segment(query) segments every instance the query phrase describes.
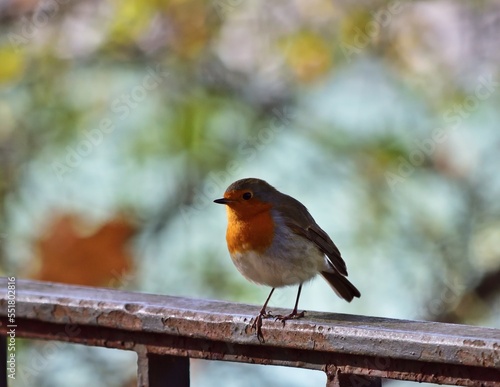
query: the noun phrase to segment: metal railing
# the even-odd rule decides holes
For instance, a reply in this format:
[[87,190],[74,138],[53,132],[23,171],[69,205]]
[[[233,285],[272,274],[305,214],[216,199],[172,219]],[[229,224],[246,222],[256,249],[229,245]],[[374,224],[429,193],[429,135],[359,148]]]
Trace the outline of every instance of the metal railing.
[[[400,320],[330,313],[308,312],[303,319],[287,321],[285,325],[272,319],[264,321],[263,328],[266,343],[260,343],[251,328],[252,320],[258,313],[260,307],[219,301],[191,299],[159,295],[22,280],[17,280],[15,295],[15,337],[61,341],[135,351],[138,355],[138,387],[189,386],[189,358],[193,358],[298,367],[324,371],[327,375],[327,386],[380,386],[383,378],[469,386],[500,386],[500,330],[496,329],[429,322]],[[8,298],[3,289],[0,304],[0,333],[9,340],[9,335]],[[7,289],[8,280],[0,277],[0,288]],[[1,355],[5,357],[5,344]]]

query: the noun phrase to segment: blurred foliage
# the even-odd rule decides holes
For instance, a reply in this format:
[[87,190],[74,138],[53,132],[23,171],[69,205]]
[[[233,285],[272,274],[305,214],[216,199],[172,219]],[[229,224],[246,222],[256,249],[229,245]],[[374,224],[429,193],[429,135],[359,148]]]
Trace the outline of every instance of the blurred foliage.
[[293,73],[294,77],[300,82],[309,82],[318,79],[319,77],[328,73],[332,66],[332,55],[331,48],[324,39],[311,32],[306,31],[302,31],[297,34],[286,39],[283,43],[283,50],[285,53],[285,58]]
[[[328,0],[268,2],[177,0],[57,2],[13,1],[0,6],[0,238],[0,272],[77,284],[119,286],[169,294],[260,302],[267,291],[245,282],[230,263],[224,244],[223,210],[211,204],[231,181],[250,175],[258,176],[303,201],[344,252],[354,284],[362,284],[362,299],[353,305],[335,304],[336,311],[500,326],[499,292],[500,252],[498,245],[500,206],[499,145],[500,96],[498,92],[500,8],[496,1],[466,2],[438,1],[415,2],[381,1],[332,2]],[[332,309],[323,289],[310,289],[310,308]]]

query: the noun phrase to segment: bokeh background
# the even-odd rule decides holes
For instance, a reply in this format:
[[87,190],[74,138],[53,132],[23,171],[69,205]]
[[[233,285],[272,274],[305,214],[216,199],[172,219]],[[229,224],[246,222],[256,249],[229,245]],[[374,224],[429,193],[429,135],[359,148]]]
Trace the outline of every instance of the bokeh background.
[[[225,244],[225,209],[212,203],[234,179],[257,176],[302,201],[343,252],[353,282],[361,290],[362,298],[348,304],[337,298],[324,281],[318,279],[305,286],[300,303],[303,309],[500,327],[500,41],[500,4],[496,1],[313,1],[174,0],[119,1],[1,0],[0,5],[0,271],[3,275],[191,297],[200,297],[261,304],[269,290],[247,282],[232,265]],[[11,386],[135,386],[135,354],[73,345],[18,340],[18,377]],[[248,385],[299,386],[324,384],[327,378],[321,372],[217,362],[192,361],[193,386]],[[292,308],[296,288],[277,291],[270,304]]]

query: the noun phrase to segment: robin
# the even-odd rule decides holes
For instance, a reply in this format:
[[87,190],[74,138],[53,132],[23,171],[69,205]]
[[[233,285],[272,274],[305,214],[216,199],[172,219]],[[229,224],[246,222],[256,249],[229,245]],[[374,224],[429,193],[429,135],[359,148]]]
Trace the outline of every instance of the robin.
[[[262,319],[272,317],[285,323],[286,320],[304,317],[304,311],[298,313],[298,304],[303,283],[321,274],[338,296],[349,302],[355,297],[360,297],[360,292],[347,278],[346,265],[337,247],[326,233],[317,224],[304,205],[294,198],[280,192],[264,180],[253,178],[245,178],[232,183],[226,190],[223,198],[214,200],[215,203],[226,205],[228,221],[226,237],[229,252],[233,262],[242,275],[250,281],[268,286],[272,288],[259,314],[252,325],[260,342],[264,342],[262,331]],[[275,288],[299,284],[294,310],[289,314],[273,316],[265,310]]]

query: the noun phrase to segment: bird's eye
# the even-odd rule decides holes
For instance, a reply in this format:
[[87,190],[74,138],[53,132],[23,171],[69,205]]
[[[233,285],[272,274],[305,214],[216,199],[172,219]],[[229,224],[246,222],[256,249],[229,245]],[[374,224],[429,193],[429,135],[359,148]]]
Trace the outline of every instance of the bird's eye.
[[244,200],[248,200],[252,198],[252,193],[250,192],[245,192],[242,196],[242,197]]

